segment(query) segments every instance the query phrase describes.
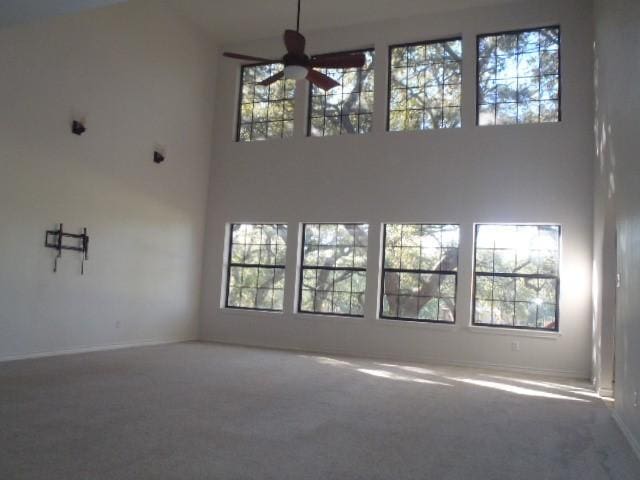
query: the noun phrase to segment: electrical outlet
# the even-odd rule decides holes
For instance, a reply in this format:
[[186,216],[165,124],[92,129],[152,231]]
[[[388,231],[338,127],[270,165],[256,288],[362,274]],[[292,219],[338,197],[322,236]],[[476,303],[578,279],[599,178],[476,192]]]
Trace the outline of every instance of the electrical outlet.
[[634,401],[633,405],[635,409],[636,408],[638,407],[638,391],[634,391]]
[[520,351],[520,343],[517,341],[515,341],[511,343],[511,350],[515,352]]
[[119,321],[116,321],[116,325],[115,323],[116,328],[120,328],[121,326],[121,321],[117,320]]

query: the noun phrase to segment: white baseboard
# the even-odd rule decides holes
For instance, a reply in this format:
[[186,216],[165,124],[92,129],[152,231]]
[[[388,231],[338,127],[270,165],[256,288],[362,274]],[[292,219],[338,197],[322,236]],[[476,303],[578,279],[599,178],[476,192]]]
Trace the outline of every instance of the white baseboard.
[[602,397],[606,397],[613,398],[614,396],[614,389],[605,387],[601,387],[597,389],[597,393]]
[[198,340],[195,338],[175,338],[177,339],[144,340],[112,344],[89,346],[43,352],[39,352],[24,354],[11,355],[0,357],[0,362],[40,358],[93,352],[113,350],[135,347],[159,345],[184,342]]
[[319,349],[319,350],[289,346],[270,344],[259,342],[244,342],[232,340],[215,338],[200,339],[200,341],[230,345],[256,347],[261,348],[310,353],[336,355],[353,358],[366,358],[378,360],[407,362],[412,363],[423,363],[435,365],[450,366],[470,368],[477,368],[515,372],[526,374],[542,375],[575,379],[583,379],[588,380],[589,376],[579,371],[554,369],[543,369],[485,362],[455,361],[450,361],[428,356],[412,357],[389,356],[379,355],[372,352],[364,353],[360,352],[342,351],[334,349]]
[[599,379],[594,375],[591,379],[591,383],[593,387],[600,396],[603,397],[614,398],[614,392],[613,385],[609,383],[605,386],[599,384]]
[[[428,363],[438,365],[477,368],[517,372],[525,374],[533,374],[554,376],[568,378],[584,378],[582,374],[576,371],[534,368],[485,362],[453,361],[446,361],[426,356],[401,358],[394,356],[377,355],[373,353],[366,353],[343,351],[332,349],[326,349],[318,350],[271,344],[260,342],[243,342],[225,339],[211,338],[207,339],[187,338],[175,338],[177,339],[145,340],[113,344],[79,347],[71,349],[4,356],[0,358],[0,362],[40,358],[65,355],[113,350],[127,348],[196,341],[242,346],[322,354],[338,355],[348,357],[370,358],[379,360],[413,362],[418,363]],[[604,395],[601,388],[600,395],[607,396],[612,395]]]
[[632,433],[622,419],[614,409],[612,412],[612,416],[614,420],[622,432],[625,437],[628,441],[632,449],[640,461],[640,442]]

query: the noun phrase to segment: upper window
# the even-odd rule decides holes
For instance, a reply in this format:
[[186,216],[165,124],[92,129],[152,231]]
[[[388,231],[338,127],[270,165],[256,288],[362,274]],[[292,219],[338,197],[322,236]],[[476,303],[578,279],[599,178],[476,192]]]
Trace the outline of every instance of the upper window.
[[457,278],[459,227],[455,225],[387,224],[384,228],[384,249],[382,283],[382,301],[380,307],[380,317],[385,318],[416,321],[447,322],[455,322],[455,303]]
[[474,302],[473,323],[480,325],[545,330],[558,330],[559,255],[560,247],[560,227],[556,225],[484,225],[476,225],[474,288]]
[[302,256],[299,304],[299,311],[306,313],[321,313],[348,316],[364,316],[368,235],[368,224],[305,224],[303,229],[304,241]]
[[286,252],[287,226],[283,224],[232,224],[230,231],[228,268],[227,275],[226,307],[234,308],[283,311]]
[[454,39],[390,47],[390,83],[388,129],[392,131],[433,129],[457,127],[461,127],[462,51],[462,43],[460,38]]
[[367,133],[371,130],[374,94],[374,50],[364,50],[365,62],[363,68],[337,69],[316,69],[337,81],[339,85],[329,90],[325,91],[312,84],[310,88],[309,131],[310,136],[324,136],[354,133]]
[[554,122],[560,121],[560,33],[559,26],[478,36],[477,44],[478,55],[477,116],[477,124],[482,125],[511,124]]
[[278,63],[271,64],[249,65],[242,66],[241,77],[241,86],[238,119],[237,141],[249,141],[289,137],[293,135],[295,80],[287,79],[281,79],[267,86],[263,86],[258,83],[283,69],[282,64]]

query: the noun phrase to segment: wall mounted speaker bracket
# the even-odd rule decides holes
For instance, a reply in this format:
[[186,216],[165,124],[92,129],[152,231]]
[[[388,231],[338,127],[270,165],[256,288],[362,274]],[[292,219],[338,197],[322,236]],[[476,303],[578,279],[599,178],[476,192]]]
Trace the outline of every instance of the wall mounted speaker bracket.
[[71,128],[72,133],[78,135],[82,135],[86,130],[86,128],[82,122],[75,120],[73,120]]

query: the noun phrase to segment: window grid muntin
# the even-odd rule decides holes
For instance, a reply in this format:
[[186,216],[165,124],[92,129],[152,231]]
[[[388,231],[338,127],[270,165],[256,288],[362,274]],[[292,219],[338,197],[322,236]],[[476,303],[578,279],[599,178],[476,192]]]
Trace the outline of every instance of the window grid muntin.
[[[506,124],[510,125],[532,123],[556,123],[562,120],[561,97],[561,32],[559,24],[541,27],[498,32],[478,35],[476,39],[476,125],[486,126]],[[497,102],[497,62],[496,66],[496,76],[494,80],[496,89],[494,102],[481,103],[483,95],[480,84],[481,68],[481,60],[489,57],[481,54],[480,49],[481,41],[486,38],[493,37],[496,45],[493,56],[497,58],[497,40],[499,36],[516,35],[516,45],[520,44],[520,35],[535,32],[540,32],[544,30],[556,30],[557,36],[556,49],[542,49],[540,38],[538,42],[538,50],[539,60],[538,65],[539,75],[527,77],[519,76],[502,79],[503,81],[516,79],[516,102]],[[519,121],[519,105],[525,103],[518,100],[520,94],[519,78],[538,78],[538,99],[532,102],[538,104],[538,122]],[[542,52],[557,52],[557,71],[553,74],[542,74],[541,56]],[[516,105],[516,121],[509,123],[497,123],[498,105]],[[541,100],[542,81],[544,77],[556,77],[557,93],[556,97]],[[557,106],[556,111],[558,117],[554,120],[541,120],[542,116],[541,103],[556,102]],[[493,105],[493,123],[481,123],[481,107]],[[522,52],[517,51],[520,47],[516,46],[516,73],[518,64],[519,56]]]
[[[388,75],[387,108],[387,131],[407,131],[426,130],[444,128],[460,128],[462,124],[462,54],[462,37],[447,38],[403,44],[398,44],[389,46],[388,55]],[[423,46],[427,47],[435,45],[445,44],[458,41],[458,47],[460,51],[460,59],[456,61],[452,61],[448,62],[444,54],[440,62],[426,62],[422,65],[426,65],[443,64],[443,81],[437,85],[442,91],[440,107],[427,107],[426,105],[420,109],[409,109],[408,105],[404,110],[392,109],[393,81],[393,49],[417,47]],[[458,68],[459,82],[453,83],[444,83],[444,77],[446,69],[444,67],[448,63],[458,63]],[[426,127],[424,119],[426,115],[426,111],[437,109],[442,111],[440,126]],[[446,105],[444,101],[444,93],[447,86],[457,86],[457,93],[459,100],[459,105]],[[422,119],[420,128],[411,128],[407,127],[407,116],[409,112],[422,112]],[[392,112],[405,112],[404,127],[399,129],[391,129],[391,122]],[[444,126],[444,110],[447,109],[457,109],[457,116],[458,124]],[[407,86],[404,88],[397,88],[394,90],[403,90],[407,91],[412,87],[408,87],[408,70],[409,64],[407,56]],[[428,99],[425,93],[423,104],[425,104]],[[427,88],[426,84],[423,88]]]
[[[382,259],[382,271],[380,295],[379,317],[384,319],[446,324],[454,324],[456,317],[456,305],[458,281],[459,241],[459,224],[384,224],[383,228]],[[440,227],[441,236],[439,250],[455,249],[455,269],[402,269],[402,255],[400,255],[400,268],[387,267],[387,225],[401,226],[401,230],[406,226],[420,226],[422,233],[426,227]],[[439,275],[438,282],[438,297],[406,294],[401,293],[401,273],[407,273],[423,275]],[[420,306],[416,304],[416,317],[406,317],[400,315],[400,297],[429,298],[436,298],[438,309],[437,319],[427,319],[419,318]],[[399,298],[395,308],[397,316],[385,315],[384,308],[384,303],[386,295],[386,284],[385,279],[387,273],[399,273],[398,284],[398,294],[392,295]],[[440,320],[440,304],[442,299],[453,299],[452,311],[452,321]],[[445,227],[454,227],[457,232],[456,246],[443,246],[442,235]],[[454,277],[452,297],[442,297],[442,275]],[[420,245],[420,256],[422,259],[422,245]],[[404,232],[401,231],[401,244]],[[415,246],[406,246],[411,248]]]
[[[284,66],[280,63],[257,63],[241,66],[237,118],[236,141],[241,142],[259,141],[271,138],[287,138],[293,135],[294,124],[295,90],[296,84],[294,80],[281,79],[268,86],[257,86],[258,82],[280,71]],[[276,104],[282,105],[282,119],[269,119],[269,107]],[[266,120],[255,121],[256,104],[266,103]],[[256,88],[263,88],[267,90],[266,101],[256,100]],[[251,121],[243,121],[243,105],[251,105]],[[276,124],[280,124],[281,131],[279,135],[269,135],[269,127]],[[264,137],[253,136],[258,126],[264,127],[266,133]],[[271,93],[277,91],[281,85],[283,93],[281,98],[271,99]],[[247,85],[251,86],[252,97],[249,101],[245,101],[245,89]],[[268,67],[268,72],[255,79],[256,69]],[[245,82],[246,77],[250,75],[250,69],[254,70],[253,81]],[[249,138],[243,138],[243,128],[249,126]],[[291,112],[289,116],[285,115],[287,110]]]
[[[326,74],[333,78],[332,72],[338,71],[342,73],[341,83],[339,87],[335,87],[328,91],[324,91],[312,84],[310,85],[309,94],[307,126],[307,136],[319,137],[349,134],[361,134],[370,132],[373,124],[375,77],[375,49],[363,49],[336,53],[364,53],[366,57],[364,68],[338,69],[316,68],[321,72]],[[340,87],[340,95],[344,99],[344,72],[356,72],[359,78],[362,79],[365,71],[369,78],[370,90],[351,91],[358,94],[357,107],[353,111],[357,113],[343,114],[343,100],[339,105],[340,114],[336,116],[334,115],[327,115],[327,95],[334,95],[334,91]],[[356,131],[352,132],[343,131],[343,124],[342,117],[356,116],[357,120]],[[339,120],[338,133],[326,133],[327,125],[327,118],[334,118]],[[362,98],[363,94],[369,94],[371,97],[370,109],[362,112]],[[314,115],[314,103],[315,99],[323,99],[322,115]],[[317,135],[312,132],[314,128],[313,124],[315,119],[322,119],[322,133]],[[361,117],[368,117],[368,123],[366,131],[362,131],[361,124]],[[360,82],[365,80],[358,80]]]
[[[303,313],[323,315],[332,315],[350,317],[364,317],[366,285],[366,264],[368,256],[368,224],[360,223],[304,223],[302,230],[302,238],[300,280],[298,294],[298,312]],[[353,244],[345,245],[337,244],[324,246],[333,248],[352,246],[354,250],[352,254],[352,266],[355,264],[355,248],[364,248],[365,254],[363,267],[335,266],[335,258],[333,266],[319,265],[321,241],[320,236],[320,230],[322,226],[328,227],[333,226],[337,228],[341,226],[354,228],[365,227],[364,237],[365,243],[358,243],[355,233]],[[350,272],[350,292],[335,291],[335,272]],[[346,293],[350,294],[349,303],[349,313],[335,312],[334,293]],[[316,309],[318,291],[331,293],[331,311]],[[320,271],[332,272],[331,290],[318,290],[318,275]],[[305,250],[309,245],[318,247],[317,265],[309,265],[305,263]],[[317,244],[307,244],[307,227],[318,226],[318,235]],[[305,291],[314,292],[313,305],[313,310],[303,309],[303,295]],[[315,270],[315,288],[304,288],[305,272]],[[355,273],[364,275],[362,290],[354,292],[353,277]],[[353,314],[353,295],[362,297],[361,305],[362,313]]]
[[[278,249],[282,247],[282,255],[286,258],[286,251],[287,247],[286,238],[288,228],[286,224],[260,224],[242,223],[240,224],[230,224],[229,235],[229,247],[227,267],[227,277],[225,299],[225,308],[249,310],[283,312],[283,306],[279,308],[274,308],[276,291],[281,295],[279,306],[284,304],[284,276],[286,265],[283,263],[277,263],[278,255]],[[258,263],[236,262],[233,261],[234,245],[244,245],[244,259],[246,259],[247,251],[247,246],[253,246],[266,247],[271,244],[262,243],[265,226],[275,227],[277,237],[280,231],[284,231],[284,240],[280,245],[276,239],[275,245],[274,264],[262,263],[262,248],[259,249],[258,259]],[[261,244],[248,243],[246,231],[244,234],[244,242],[238,243],[234,243],[234,227],[238,227],[249,226],[260,227],[260,234]],[[231,305],[229,301],[234,286],[240,290],[239,298],[242,300],[243,290],[256,289],[254,304],[253,307],[238,305]],[[260,269],[269,270],[273,270],[271,288],[262,288],[258,286],[258,279],[260,275]],[[261,290],[271,290],[271,308],[261,307],[258,306],[258,296]],[[243,284],[245,269],[252,270],[257,270],[256,275],[256,288],[247,287]],[[232,285],[232,269],[241,268],[241,281],[240,286]],[[276,272],[281,272],[282,288],[276,288]]]
[[[541,224],[477,224],[475,229],[474,262],[473,306],[472,317],[472,324],[480,326],[541,331],[559,331],[560,278],[559,273],[561,238],[561,225]],[[554,270],[556,274],[534,273],[493,272],[477,271],[478,234],[482,226],[525,228],[535,227],[539,230],[545,228],[552,228],[557,231],[556,253]],[[529,279],[541,281],[551,281],[555,283],[554,295],[555,303],[528,301],[518,300],[517,289],[518,279]],[[476,321],[477,315],[477,304],[479,300],[486,302],[491,301],[491,321],[494,321],[494,302],[501,303],[513,303],[514,312],[512,318],[512,324],[480,322]],[[536,326],[516,325],[516,309],[518,305],[523,303],[536,304]],[[514,278],[514,289],[513,300],[494,299],[495,278]],[[539,321],[540,307],[544,305],[552,305],[554,309],[554,328],[539,327]],[[478,298],[478,277],[487,277],[492,278],[491,299]],[[495,248],[492,250],[508,250],[508,248]],[[492,264],[495,270],[495,253]]]

